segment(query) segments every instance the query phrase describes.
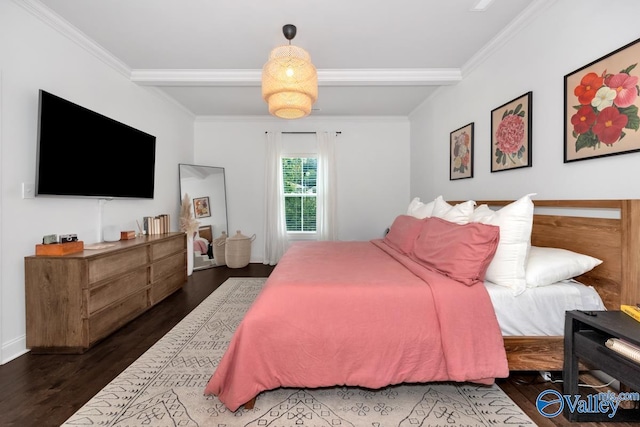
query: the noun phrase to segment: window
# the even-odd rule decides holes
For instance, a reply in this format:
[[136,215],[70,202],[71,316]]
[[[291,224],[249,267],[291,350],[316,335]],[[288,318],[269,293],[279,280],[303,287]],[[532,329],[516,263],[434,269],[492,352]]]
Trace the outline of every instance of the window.
[[299,232],[316,233],[316,196],[317,158],[309,156],[304,157],[299,156],[297,157],[283,157],[282,162],[286,224],[287,232]]

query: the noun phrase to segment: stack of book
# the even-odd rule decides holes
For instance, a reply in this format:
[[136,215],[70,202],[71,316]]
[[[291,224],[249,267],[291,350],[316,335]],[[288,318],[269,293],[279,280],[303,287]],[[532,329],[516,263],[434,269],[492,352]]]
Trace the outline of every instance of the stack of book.
[[622,304],[621,307],[621,311],[625,313],[630,316],[636,320],[640,322],[640,309],[638,306],[626,305]]
[[640,347],[634,344],[619,338],[609,338],[605,343],[606,347],[627,358],[637,363],[640,363]]
[[164,234],[170,232],[170,218],[169,214],[161,214],[154,217],[150,216],[143,217],[143,227],[145,234],[149,235],[156,234]]

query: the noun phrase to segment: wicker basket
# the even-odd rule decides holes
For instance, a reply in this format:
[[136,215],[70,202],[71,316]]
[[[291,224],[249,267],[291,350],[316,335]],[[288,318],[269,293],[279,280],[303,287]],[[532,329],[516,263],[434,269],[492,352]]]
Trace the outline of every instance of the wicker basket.
[[221,236],[213,240],[211,244],[212,246],[214,261],[217,266],[222,266],[226,264],[225,255],[225,250],[227,235],[225,231],[222,231]]
[[225,258],[227,266],[231,268],[241,268],[246,266],[249,264],[251,255],[251,244],[256,237],[255,233],[252,237],[249,237],[242,235],[240,230],[238,230],[235,236],[230,237],[226,240],[225,251]]

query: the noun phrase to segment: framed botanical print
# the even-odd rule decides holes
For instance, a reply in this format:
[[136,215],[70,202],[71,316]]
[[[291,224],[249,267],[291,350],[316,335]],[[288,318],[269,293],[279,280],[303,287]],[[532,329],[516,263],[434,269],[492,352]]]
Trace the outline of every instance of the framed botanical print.
[[450,180],[469,178],[473,178],[473,158],[474,152],[473,148],[474,140],[474,123],[472,122],[450,133]]
[[564,163],[640,151],[640,135],[638,131],[640,124],[638,112],[640,105],[640,87],[638,83],[640,71],[637,67],[640,57],[640,39],[633,42],[614,51],[566,75],[564,79]]
[[206,197],[194,198],[193,201],[195,217],[196,218],[210,217],[211,215],[209,203],[209,198],[207,195]]
[[532,92],[528,92],[491,111],[491,172],[495,172],[532,166],[532,134],[531,130],[532,122]]

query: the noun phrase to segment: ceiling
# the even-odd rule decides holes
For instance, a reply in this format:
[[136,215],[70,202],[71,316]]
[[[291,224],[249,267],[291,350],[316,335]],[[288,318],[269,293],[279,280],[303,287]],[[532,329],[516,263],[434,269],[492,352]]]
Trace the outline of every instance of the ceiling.
[[[406,116],[441,85],[456,84],[496,46],[524,25],[528,19],[552,0],[297,0],[22,0],[23,6],[102,58],[138,84],[158,87],[194,115],[268,116],[266,103],[261,98],[260,75],[271,49],[287,42],[282,33],[282,25],[295,24],[298,32],[292,43],[306,49],[318,71],[319,95],[311,116]],[[489,3],[483,11],[472,10],[477,3]]]

